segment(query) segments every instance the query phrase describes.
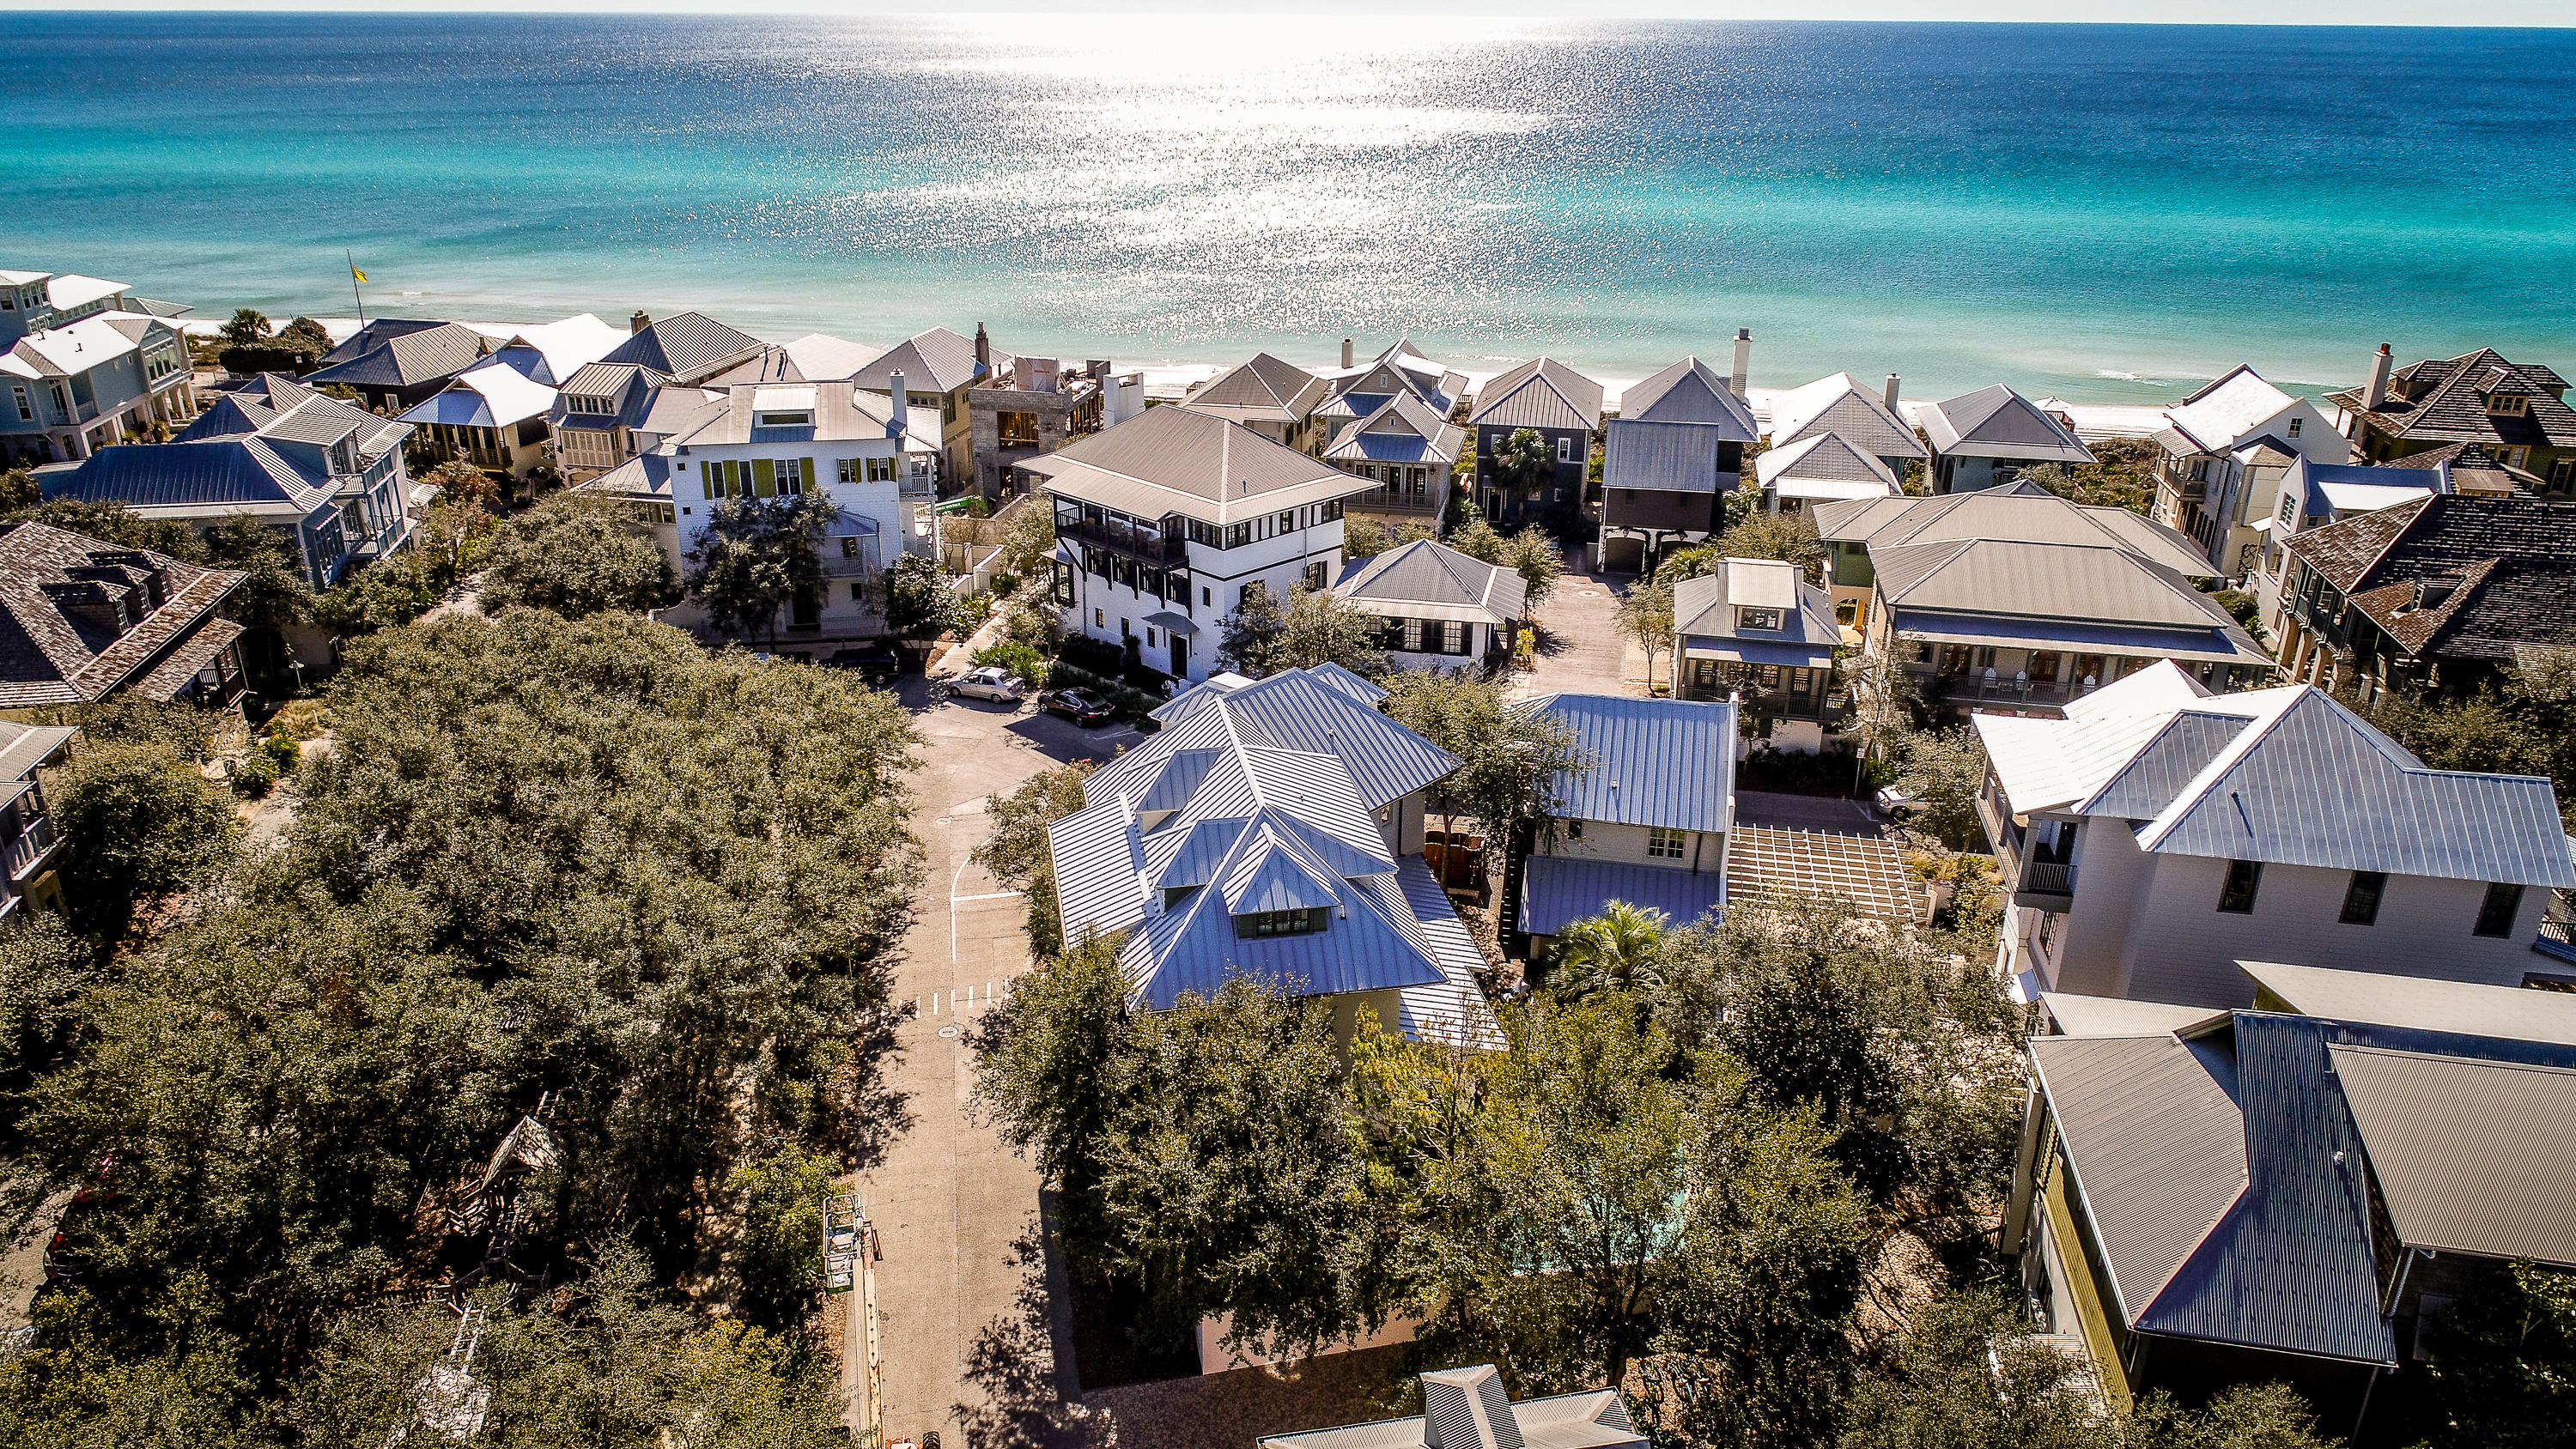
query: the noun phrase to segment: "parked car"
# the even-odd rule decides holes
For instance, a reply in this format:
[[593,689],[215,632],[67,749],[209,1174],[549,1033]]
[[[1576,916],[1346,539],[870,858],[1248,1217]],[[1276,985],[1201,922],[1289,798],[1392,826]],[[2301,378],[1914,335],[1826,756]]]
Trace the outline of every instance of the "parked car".
[[1922,801],[1905,794],[1896,787],[1891,785],[1876,791],[1875,802],[1878,810],[1891,820],[1901,819],[1919,812],[1922,807]]
[[880,687],[892,686],[901,671],[900,658],[892,647],[880,644],[849,647],[838,650],[824,661],[825,667],[848,670],[857,673],[869,684]]
[[1114,717],[1114,710],[1107,701],[1091,691],[1078,688],[1069,688],[1042,693],[1038,701],[1040,709],[1086,727],[1102,723]]
[[1025,698],[1027,686],[1023,680],[999,667],[985,667],[974,670],[945,687],[945,693],[1016,704]]

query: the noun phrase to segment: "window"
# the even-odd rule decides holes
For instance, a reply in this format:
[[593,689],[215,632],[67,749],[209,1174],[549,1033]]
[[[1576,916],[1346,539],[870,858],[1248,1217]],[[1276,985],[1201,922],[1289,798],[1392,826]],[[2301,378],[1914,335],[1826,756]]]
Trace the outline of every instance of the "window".
[[1647,855],[1651,858],[1678,860],[1684,857],[1686,842],[1686,831],[1654,827],[1648,831]]
[[1105,628],[1105,609],[1095,606],[1094,613],[1094,628]]
[[2256,861],[2234,860],[2228,863],[2217,907],[2220,912],[2246,914],[2253,913],[2261,872],[2261,863]]
[[1239,938],[1259,938],[1309,934],[1324,931],[1329,913],[1326,908],[1300,909],[1251,913],[1234,917]]
[[2489,397],[2487,411],[2493,416],[2520,417],[2528,414],[2528,399],[2520,395],[2500,394]]
[[1074,582],[1072,565],[1068,560],[1058,559],[1052,561],[1053,575],[1053,598],[1059,606],[1071,607],[1074,603]]
[[2550,492],[2565,492],[2576,485],[2576,459],[2561,459],[2551,465],[2548,480]]
[[813,423],[813,415],[809,410],[788,412],[764,412],[756,414],[756,425],[763,427],[810,427]]
[[844,458],[837,461],[836,481],[841,484],[850,484],[860,481],[861,460],[853,458]]
[[1404,652],[1421,652],[1423,647],[1424,621],[1419,619],[1405,619],[1403,623],[1402,648]]
[[2383,897],[2386,881],[2385,872],[2355,871],[2351,876],[2339,917],[2339,923],[2366,926],[2373,925]]
[[1201,590],[1202,598],[1201,602],[1203,607],[1212,607],[1212,588],[1203,586]]
[[2299,437],[2302,429],[2303,419],[2295,416],[2288,420],[2287,434],[2289,438],[2295,439]]
[[2497,882],[2488,884],[2473,929],[2473,936],[2501,938],[2510,936],[2524,888],[2521,884]]
[[28,389],[22,384],[15,384],[12,390],[19,421],[32,421],[36,416]]
[[1462,655],[1467,652],[1466,625],[1460,621],[1443,621],[1441,652],[1452,655]]
[[897,482],[897,459],[891,456],[879,457],[869,457],[865,459],[865,482]]
[[1781,628],[1783,613],[1778,609],[1756,608],[1738,608],[1738,627],[1745,630],[1776,631]]
[[1561,463],[1569,463],[1574,461],[1573,452],[1573,439],[1565,437],[1561,437],[1556,440],[1556,448],[1557,460]]

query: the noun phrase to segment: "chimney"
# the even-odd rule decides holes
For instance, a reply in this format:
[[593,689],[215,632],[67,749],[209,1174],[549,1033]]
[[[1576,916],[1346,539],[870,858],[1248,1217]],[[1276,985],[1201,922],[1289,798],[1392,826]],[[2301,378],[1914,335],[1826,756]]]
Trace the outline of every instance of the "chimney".
[[653,320],[647,311],[637,309],[630,318],[630,335],[642,333],[652,325]]
[[1730,379],[1730,390],[1741,400],[1746,400],[1751,336],[1749,328],[1740,328],[1734,342],[1732,369]]
[[1884,386],[1883,401],[1888,410],[1894,412],[1898,407],[1900,392],[1900,376],[1892,372],[1887,375]]
[[2372,358],[2367,382],[2363,391],[2362,403],[2364,411],[2377,411],[2385,401],[2393,362],[2390,344],[2383,342]]
[[890,402],[886,436],[899,439],[908,420],[908,395],[905,376],[901,371],[891,371],[888,378]]
[[1354,366],[1354,346],[1352,338],[1346,337],[1341,341],[1340,360],[1340,368],[1348,369]]
[[982,377],[990,372],[990,347],[988,335],[984,324],[979,322],[974,341],[975,359],[975,376]]

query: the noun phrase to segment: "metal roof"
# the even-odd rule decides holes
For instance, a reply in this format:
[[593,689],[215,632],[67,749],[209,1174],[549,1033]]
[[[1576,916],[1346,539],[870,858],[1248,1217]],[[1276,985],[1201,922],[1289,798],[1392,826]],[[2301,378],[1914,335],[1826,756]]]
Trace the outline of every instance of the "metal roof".
[[1423,462],[1453,465],[1466,441],[1467,430],[1451,423],[1410,390],[1392,394],[1352,426],[1344,429],[1335,443],[1322,456],[1333,461]]
[[1550,789],[1562,803],[1555,811],[1558,817],[1697,831],[1725,831],[1731,822],[1737,722],[1732,703],[1664,700],[1588,694],[1561,694],[1534,699],[1528,707],[1571,728],[1590,768],[1554,775]]
[[1718,428],[1726,439],[1741,442],[1755,442],[1762,429],[1748,406],[1731,391],[1727,381],[1696,356],[1688,356],[1624,390],[1619,407],[1622,419],[1701,424]]
[[1220,525],[1364,491],[1376,485],[1215,415],[1181,407],[1156,407],[1047,455],[1046,491],[1153,520],[1174,512]]
[[2281,413],[2297,401],[2259,376],[2250,365],[2240,364],[2224,375],[2190,394],[2183,403],[2165,411],[2168,422],[2200,452],[2224,452],[2260,432]]
[[858,370],[854,379],[860,387],[878,391],[889,391],[893,372],[904,374],[906,392],[952,392],[983,375],[976,364],[974,340],[945,327],[935,327],[908,339]]
[[1771,489],[1798,482],[1858,485],[1862,491],[1827,496],[1856,497],[1894,497],[1903,494],[1898,478],[1879,457],[1854,446],[1837,433],[1825,432],[1758,455],[1755,472],[1760,485]]
[[1734,488],[1740,473],[1721,470],[1721,448],[1729,440],[1725,429],[1698,423],[1613,419],[1606,426],[1603,465],[1603,487],[1706,494]]
[[1189,393],[1184,404],[1241,421],[1253,420],[1303,423],[1329,391],[1324,380],[1265,351],[1212,377]]
[[2079,1037],[2151,1037],[2209,1026],[2228,1016],[2225,1010],[2058,992],[2043,992],[2040,996],[2055,1031],[2046,1034]]
[[1775,448],[1828,432],[1838,433],[1848,441],[1883,458],[1923,461],[1928,455],[1908,425],[1887,406],[1880,395],[1863,388],[1847,373],[1837,373],[1779,394],[1771,400],[1770,441]]
[[2576,1116],[2576,1072],[2566,1068],[2338,1044],[2329,1048],[2336,1076],[2367,1150],[2398,1239],[2410,1247],[2576,1267],[2576,1156],[2560,1133]]
[[1572,922],[1600,915],[1613,900],[1662,912],[1673,926],[1687,925],[1706,913],[1720,911],[1726,903],[1726,879],[1712,864],[1701,871],[1559,854],[1529,856],[1525,862],[1518,928],[1531,934],[1557,936]]
[[2094,456],[2067,426],[2002,383],[1922,407],[1918,419],[1936,454],[2061,462],[2069,465],[2095,463]]
[[79,734],[79,729],[71,726],[40,726],[0,721],[0,780],[23,781],[30,772]]
[[2018,480],[2001,488],[1928,498],[1904,497],[1818,504],[1813,513],[1820,535],[1827,540],[1861,542],[1875,557],[1880,549],[1913,544],[1977,539],[2062,545],[2118,547],[2185,577],[2205,577],[2212,565],[2190,539],[2125,509],[2079,505]]
[[484,335],[460,323],[411,324],[398,322],[385,324],[389,333],[375,335],[370,345],[337,362],[330,360],[371,334],[365,330],[324,358],[326,364],[302,379],[308,386],[319,387],[334,383],[382,388],[412,387],[442,381],[463,371],[489,350]]
[[1617,1390],[1605,1389],[1506,1403],[1497,1377],[1489,1383],[1476,1376],[1495,1373],[1491,1365],[1422,1375],[1427,1414],[1268,1436],[1257,1441],[1258,1449],[1520,1449],[1631,1449],[1647,1442],[1633,1425]]
[[2300,1014],[2319,1018],[2458,1034],[2576,1046],[2576,994],[2467,983],[2422,976],[2355,971],[2267,962],[2241,961],[2237,964],[2256,984]]
[[699,313],[688,312],[656,321],[631,336],[596,361],[648,367],[678,379],[693,380],[710,375],[731,363],[758,352],[762,345],[757,338]]
[[1879,591],[1892,606],[2219,630],[2236,629],[2232,617],[2177,573],[2117,546],[1979,538],[1871,547]]
[[1600,385],[1561,362],[1541,356],[1496,376],[1480,389],[1476,407],[1468,421],[1470,426],[1552,428],[1591,431],[1601,427],[1603,391]]
[[1430,539],[1420,539],[1376,556],[1347,562],[1331,591],[1337,596],[1359,605],[1432,606],[1450,611],[1421,617],[1471,618],[1503,625],[1521,618],[1527,583],[1516,570],[1482,562]]
[[[1673,607],[1677,634],[1685,648],[1716,659],[1750,645],[1795,652],[1796,658],[1758,659],[1745,655],[1747,662],[1785,662],[1807,665],[1830,661],[1831,652],[1843,643],[1830,595],[1806,580],[1803,569],[1787,562],[1729,558],[1710,574],[1675,584]],[[1739,633],[1735,609],[1748,606],[1783,610],[1781,630]]]

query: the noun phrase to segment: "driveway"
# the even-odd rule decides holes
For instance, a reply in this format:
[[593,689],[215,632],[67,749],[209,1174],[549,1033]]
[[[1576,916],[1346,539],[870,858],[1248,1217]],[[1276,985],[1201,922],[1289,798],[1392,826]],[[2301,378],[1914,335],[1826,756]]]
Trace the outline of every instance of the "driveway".
[[[985,800],[1056,764],[1079,758],[1102,758],[1142,737],[1125,728],[1084,731],[1058,719],[970,699],[929,707],[925,680],[910,678],[900,688],[925,739],[922,768],[913,776],[914,830],[925,846],[925,876],[893,975],[893,994],[913,1011],[899,1026],[887,1084],[905,1097],[906,1125],[855,1185],[878,1232],[883,1261],[876,1264],[885,1437],[921,1440],[926,1431],[971,1448],[1035,1440],[1076,1391],[1064,1343],[1062,1296],[1039,1249],[1040,1180],[1033,1166],[969,1113],[975,1069],[965,1032],[1030,966],[1023,929],[1027,903],[970,862],[968,853],[989,834]],[[842,1386],[852,1427],[861,1429],[860,1353],[846,1353]],[[864,1326],[853,1322],[843,1342],[860,1344]],[[842,1299],[855,1319],[859,1295]]]
[[1618,597],[1634,576],[1568,573],[1563,576],[1540,609],[1540,646],[1535,670],[1512,676],[1515,697],[1562,693],[1643,693],[1642,686],[1631,687],[1626,680],[1642,676],[1642,659],[1623,637],[1617,625]]

